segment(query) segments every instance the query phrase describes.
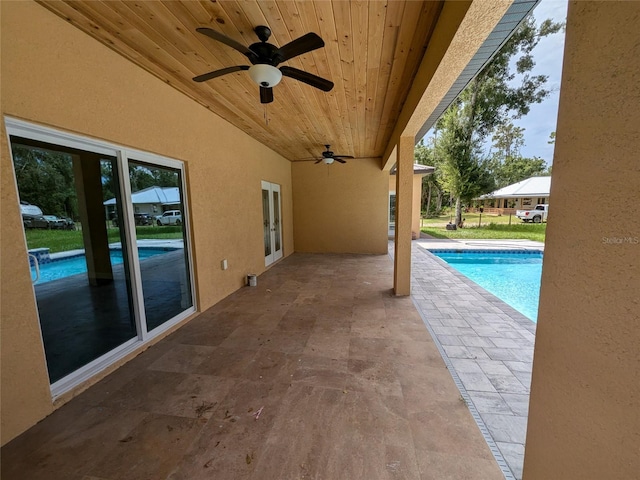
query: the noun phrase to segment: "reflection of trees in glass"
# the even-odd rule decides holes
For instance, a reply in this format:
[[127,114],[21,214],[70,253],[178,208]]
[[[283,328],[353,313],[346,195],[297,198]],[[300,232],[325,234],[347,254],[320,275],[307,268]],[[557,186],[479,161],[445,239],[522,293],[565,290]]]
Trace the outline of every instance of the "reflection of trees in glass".
[[100,162],[101,168],[101,178],[103,193],[103,200],[105,201],[115,197],[115,191],[113,183],[114,179],[113,172],[113,164],[111,161],[103,160]]
[[130,165],[129,169],[129,173],[131,185],[131,191],[136,192],[151,187],[178,187],[179,185],[177,172],[155,167],[148,167],[140,165]]
[[78,213],[77,198],[74,183],[72,160],[70,155],[63,153],[41,150],[27,147],[20,145],[12,144],[12,151],[20,200],[40,207],[45,214],[49,214],[77,219]]

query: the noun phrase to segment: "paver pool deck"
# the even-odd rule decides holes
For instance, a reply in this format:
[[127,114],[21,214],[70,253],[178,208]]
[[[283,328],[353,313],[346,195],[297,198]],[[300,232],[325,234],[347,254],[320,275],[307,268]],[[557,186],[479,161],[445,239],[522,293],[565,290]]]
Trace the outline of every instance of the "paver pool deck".
[[[544,243],[523,240],[468,240],[464,241],[421,239],[412,243],[412,298],[419,311],[455,381],[503,471],[507,479],[522,477],[533,353],[536,324],[520,313],[449,266],[442,260],[431,254],[428,250],[501,250],[522,249],[543,251]],[[392,254],[393,243],[389,243]]]

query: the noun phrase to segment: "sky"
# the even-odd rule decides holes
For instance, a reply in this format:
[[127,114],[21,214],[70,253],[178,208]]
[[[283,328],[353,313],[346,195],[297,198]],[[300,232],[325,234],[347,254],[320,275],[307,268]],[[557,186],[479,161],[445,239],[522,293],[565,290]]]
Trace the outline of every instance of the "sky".
[[[564,45],[564,32],[562,31],[541,39],[539,43],[533,51],[535,65],[530,75],[547,75],[548,77],[545,88],[551,91],[550,95],[540,104],[532,104],[529,113],[525,116],[512,122],[525,129],[524,134],[525,145],[521,149],[521,155],[525,157],[538,157],[544,159],[548,165],[552,165],[554,145],[548,144],[550,133],[556,130],[557,115]],[[541,0],[533,12],[537,25],[549,18],[556,22],[566,22],[567,0]],[[430,130],[425,137],[425,140],[433,134]],[[491,144],[490,138],[487,144],[487,154]]]
[[[540,104],[533,104],[528,115],[514,121],[515,125],[525,128],[525,144],[521,151],[522,156],[527,157],[537,156],[544,159],[548,165],[552,164],[554,146],[547,143],[549,139],[549,134],[556,130],[557,115],[564,45],[564,31],[543,38],[533,51],[535,66],[531,73],[535,75],[543,74],[548,76],[546,88],[552,91],[548,98]],[[542,0],[535,9],[533,13],[537,23],[549,18],[557,22],[566,22],[567,0]]]

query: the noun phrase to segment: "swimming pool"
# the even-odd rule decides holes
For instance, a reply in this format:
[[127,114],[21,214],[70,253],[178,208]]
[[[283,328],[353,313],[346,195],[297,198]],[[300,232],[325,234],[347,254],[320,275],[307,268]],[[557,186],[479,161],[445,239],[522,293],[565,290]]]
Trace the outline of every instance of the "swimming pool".
[[[87,272],[86,259],[84,253],[59,259],[53,259],[49,262],[39,264],[40,277],[36,285]],[[175,249],[163,248],[138,248],[138,255],[140,260],[172,251]],[[123,263],[122,250],[118,249],[110,249],[110,256],[112,265]],[[31,266],[31,273],[32,279],[36,279],[36,274],[35,267]]]
[[470,279],[520,312],[532,321],[537,323],[537,312],[538,308],[543,254],[541,252],[523,251],[477,251],[465,252],[439,251],[431,250],[432,253],[445,261],[453,268]]

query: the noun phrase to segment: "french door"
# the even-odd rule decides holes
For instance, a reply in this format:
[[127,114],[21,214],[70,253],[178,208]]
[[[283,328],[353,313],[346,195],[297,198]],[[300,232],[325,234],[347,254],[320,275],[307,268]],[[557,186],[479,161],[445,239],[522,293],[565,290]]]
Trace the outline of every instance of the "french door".
[[281,189],[280,185],[264,181],[262,181],[263,232],[264,240],[265,266],[268,266],[283,257],[282,240],[281,213]]
[[[5,118],[18,190],[36,303],[52,393],[54,397],[66,392],[135,350],[195,311],[184,168],[182,162],[26,123],[18,120]],[[165,209],[180,211],[181,224],[158,226],[152,220]]]

